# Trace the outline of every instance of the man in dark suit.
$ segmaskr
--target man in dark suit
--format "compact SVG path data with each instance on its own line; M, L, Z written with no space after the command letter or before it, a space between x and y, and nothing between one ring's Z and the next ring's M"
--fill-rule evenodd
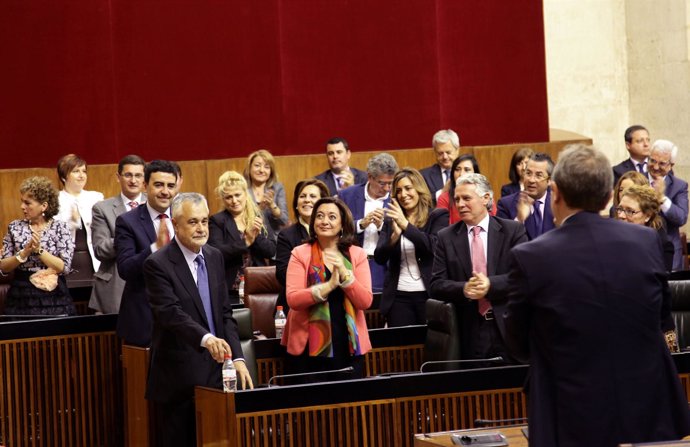
M656 140L652 146L649 158L649 175L651 184L663 199L661 203L661 215L665 219L668 238L674 245L673 270L682 270L684 266L679 228L687 222L688 216L688 183L673 175L672 171L678 151L677 146L668 140Z
M650 154L650 139L648 130L644 127L640 125L633 125L626 129L624 136L626 147L630 155L630 157L617 165L613 167L614 185L618 182L619 178L625 173L631 171L637 171L646 175L648 172L648 158Z
M561 152L553 174L552 207L559 228L512 250L508 310L506 316L507 345L514 357L530 364L528 409L530 446L616 446L620 444L678 439L690 433L690 418L687 401L662 332L662 322L670 311L670 298L660 239L657 232L646 227L600 217L598 213L608 204L612 189L612 170L606 156L598 150L582 145L571 145Z
M524 181L525 189L502 198L498 201L497 210L497 217L516 220L524 224L529 238L531 240L554 228L553 215L551 211L551 205L549 183L549 179L553 170L553 161L546 153L536 153L530 157L525 170Z
M115 235L115 249L117 253L117 267L120 277L126 281L122 297L117 325L117 335L127 344L136 346L147 347L151 345L152 316L145 289L143 274L143 265L147 257L167 244L175 234L171 221L169 209L171 201L177 193L178 183L177 169L172 162L161 160L154 160L146 166L144 179L147 196L146 205L138 207L117 217Z
M136 155L129 155L122 158L118 164L118 171L116 175L121 188L120 194L95 204L92 209L92 242L95 256L101 263L98 270L94 275L94 280L92 292L88 306L98 314L118 313L125 281L120 278L117 272L116 253L114 245L116 219L120 215L146 202L146 195L142 193L145 163L143 159Z
M338 196L349 208L352 214L360 246L367 252L372 279L372 289L376 292L380 292L383 288L385 273L385 267L376 263L374 259L374 254L385 215L385 210L390 200L390 193L394 176L398 170L398 166L394 157L387 153L380 153L370 158L367 165L368 180L365 184L355 185L339 192Z
M434 165L424 168L420 172L424 178L431 193L434 205L443 187L452 176L450 170L454 160L458 157L460 148L460 140L458 134L450 129L438 131L432 138L432 147L437 161Z
M194 400L194 386L222 387L221 365L226 354L231 356L236 368L239 388L254 388L244 360L227 290L222 254L216 249L207 245L209 213L205 198L199 193L182 193L175 198L172 205L172 219L175 230L175 238L171 243L149 256L144 265L146 289L153 312L153 339L146 397L155 403L155 440L159 446L196 446Z
M510 362L505 346L503 320L495 316L502 315L506 299L509 250L513 247L528 240L524 226L517 222L490 216L488 211L493 199L492 187L482 174L467 174L458 179L455 194L455 202L462 220L439 232L432 271L431 286L431 296L437 299L454 303L461 323L461 358L466 359L479 359L500 356Z
M322 181L327 185L331 196L336 196L341 189L344 189L353 185L366 183L367 179L367 173L358 169L349 166L349 162L351 155L347 141L344 138L336 137L329 140L326 145L326 153L329 166L329 169L316 176L316 178Z

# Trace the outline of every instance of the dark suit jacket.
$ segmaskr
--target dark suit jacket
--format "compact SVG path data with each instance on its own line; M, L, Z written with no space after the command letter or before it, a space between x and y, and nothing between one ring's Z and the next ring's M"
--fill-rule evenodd
M364 184L354 185L339 192L338 197L347 205L351 212L355 223L364 217L365 203L365 196L364 192L366 187L366 183ZM357 236L360 246L363 242L364 233L362 232L357 234ZM390 194L384 202L384 206L387 207L390 202Z
M500 195L501 197L502 198L515 193L521 191L520 186L521 185L513 183L509 183L502 186Z
M149 257L144 266L146 287L154 317L154 329L146 397L157 402L178 402L193 397L194 385L221 388L221 367L201 345L202 336L210 332L204 308L194 279L177 241L173 241ZM226 287L222 254L217 250L207 245L202 248L206 263L216 336L227 341L232 351L233 359L243 358L236 322L232 316L232 309Z
M537 226L534 214L532 214L526 219L524 223L529 239L531 240L546 232L555 228L554 219L551 209L551 192L548 188L543 209L543 224L541 230ZM520 193L518 192L500 199L497 204L497 212L496 216L501 218L513 220L517 214L517 205Z
M627 172L633 171L637 170L636 166L630 158L629 158L619 163L613 167L614 181L614 186L616 185L621 176Z
M687 222L688 214L688 183L669 173L665 178L666 188L665 195L671 200L672 204L670 210L660 213L665 220L669 240L673 243L675 252L674 253L673 270L683 270L682 248L679 229Z
M117 195L97 203L92 207L92 222L91 227L93 248L95 257L101 262L98 271L94 273L94 280L92 292L89 303L89 308L104 313L118 313L125 282L119 275L117 271L117 253L115 249L115 227L117 217L127 211L121 195ZM141 200L146 201L145 193Z
M420 172L425 180L430 191L435 206L436 200L436 191L442 189L444 185L442 172L440 167L437 163L433 165L425 168L423 168Z
M338 194L335 178L332 173L330 168L314 177L324 182L328 187L331 196L334 196ZM354 179L354 183L352 186L366 183L368 179L367 173L356 168L350 167L350 171L353 173Z
M298 222L284 229L278 234L275 262L276 268L276 278L279 284L283 287L279 293L277 301L277 305L282 305L287 315L289 308L287 303L285 291L287 270L293 248L306 242L309 238L308 232L304 226Z
M144 262L151 253L151 244L155 242L157 237L154 226L146 206L140 206L117 217L115 235L115 249L117 253L117 267L119 276L126 281L122 297L117 325L117 335L124 339L125 343L136 346L147 347L151 345L152 321L152 316L144 284L143 270Z
M229 289L233 286L238 271L242 266L244 253L249 253L252 261L252 266L262 266L267 265L266 260L275 257L276 249L276 244L273 238L262 233L257 236L253 244L249 248L240 235L233 217L228 211L222 211L210 217L209 222L209 237L208 244L218 249L222 253L224 261L226 274L225 278Z
M472 318L479 318L477 301L468 299L464 296L463 287L472 275L472 266L467 224L459 222L438 232L438 240L432 269L431 288L431 296L435 299L454 303L460 315L463 329L470 327L468 320ZM491 302L495 315L501 315L504 310L507 292L509 264L509 253L511 248L528 240L523 224L513 221L490 216L487 246L487 274L491 284L486 298ZM496 323L500 332L505 337L505 330L502 319L497 318ZM467 349L468 336L463 335L463 349Z
M688 405L662 333L662 322L670 311L670 294L658 234L653 229L601 217L594 213L581 212L572 216L559 228L513 249L509 285L509 303L506 317L507 343L516 359L530 362L529 403L530 446L614 446L620 443L678 439L690 432Z
M437 233L448 226L449 217L448 210L436 208L431 211L426 223L422 228L418 228L410 223L402 235L414 244L416 261L420 269L422 280L428 294L431 287L431 274L437 239ZM401 244L400 239L393 245L389 244L392 231L392 223L390 219L385 221L380 235L375 253L375 261L382 265L388 265L380 306L380 314L387 315L394 303L401 269Z

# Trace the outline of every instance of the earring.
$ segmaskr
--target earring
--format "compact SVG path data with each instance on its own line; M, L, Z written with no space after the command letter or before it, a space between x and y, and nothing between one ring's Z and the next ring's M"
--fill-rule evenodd
M42 212L42 217L45 217L45 212Z
M344 233L342 227L340 233L340 238L342 238Z

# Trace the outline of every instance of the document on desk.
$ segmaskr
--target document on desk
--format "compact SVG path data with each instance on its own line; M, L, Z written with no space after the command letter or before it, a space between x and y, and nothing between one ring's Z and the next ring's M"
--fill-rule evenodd
M451 435L452 444L465 446L496 447L508 446L509 445L505 436L499 432L487 433L472 435L467 435L455 434Z

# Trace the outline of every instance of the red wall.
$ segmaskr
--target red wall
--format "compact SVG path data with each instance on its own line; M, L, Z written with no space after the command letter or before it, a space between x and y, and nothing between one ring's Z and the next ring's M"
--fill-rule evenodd
M131 151L148 158L167 158L181 160L241 156L263 146L276 154L321 152L325 139L337 135L346 137L354 150L427 147L435 130L450 127L460 132L463 144L474 145L547 141L548 131L542 8L541 0L327 0L68 0L10 0L0 3L0 145L0 168L53 166L61 154L74 151L93 163L112 163Z

